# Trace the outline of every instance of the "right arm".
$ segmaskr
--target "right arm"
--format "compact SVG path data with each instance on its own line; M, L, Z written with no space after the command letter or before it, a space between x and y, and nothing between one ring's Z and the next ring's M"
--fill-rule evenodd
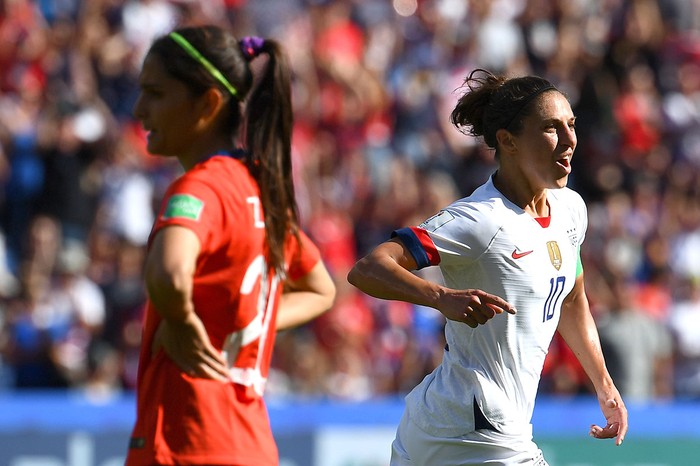
M152 348L153 353L157 352L161 347L180 369L192 376L226 381L228 374L225 361L219 352L212 345L203 324L195 312L192 298L193 278L200 249L199 239L194 232L182 226L169 226L157 232L146 259L144 270L145 283L149 298L154 308L163 319L157 329Z
M282 294L275 327L278 331L301 325L319 316L331 308L336 294L335 285L323 262L319 260L315 266L305 275L295 280L288 280L285 286L285 290Z
M348 275L348 282L367 294L377 298L403 301L437 309L448 319L462 322L473 328L485 323L496 315L505 311L514 314L516 309L501 298L478 289L455 290L424 279L412 273L417 267L416 261L402 242L397 237L381 244L354 265Z

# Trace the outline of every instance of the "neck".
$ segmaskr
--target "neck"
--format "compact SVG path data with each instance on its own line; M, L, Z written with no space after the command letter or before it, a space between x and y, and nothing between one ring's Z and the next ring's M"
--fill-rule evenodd
M228 138L219 138L215 139L201 138L199 139L205 141L204 144L199 145L195 145L188 151L179 155L177 157L181 165L185 171L188 171L198 163L218 153L224 153L233 151L235 144Z
M532 216L536 218L549 216L549 207L547 201L547 189L535 189L524 181L524 178L519 178L517 181L509 179L499 169L493 176L493 183L497 190L505 197L514 204L521 208Z

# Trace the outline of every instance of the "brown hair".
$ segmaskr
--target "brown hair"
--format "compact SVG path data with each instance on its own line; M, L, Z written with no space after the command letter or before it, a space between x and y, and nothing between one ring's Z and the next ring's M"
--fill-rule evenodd
M268 39L261 41L255 54L266 53L267 61L255 86L249 62L254 57L249 53L243 53L240 42L230 33L216 26L185 27L177 30L201 55L213 65L236 90L235 96L203 66L196 66L193 58L167 34L154 42L148 53L159 55L168 73L185 84L196 94L200 94L213 87L218 87L225 96L229 96L229 124L232 140L238 135L242 124L246 127L243 139L247 152L246 165L259 185L264 212L269 264L280 273L284 274L284 243L289 233L298 236L298 213L292 176L291 149L292 114L291 97L291 74L287 59L281 47L276 41Z
M504 76L497 76L486 70L480 69L474 69L464 81L463 86L469 88L460 98L450 116L451 121L461 132L477 137L481 136L488 147L497 149L496 133L498 129L507 129L516 135L522 130L523 120L529 115L533 107L531 104L537 96L544 92L557 89L546 79L535 76L518 77L509 79Z

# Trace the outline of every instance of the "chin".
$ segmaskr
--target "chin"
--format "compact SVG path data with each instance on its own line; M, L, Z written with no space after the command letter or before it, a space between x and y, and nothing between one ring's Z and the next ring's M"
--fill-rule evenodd
M555 181L554 182L550 188L551 189L560 189L566 187L568 182L568 176L562 178L560 178Z
M156 156L161 156L165 157L172 156L168 152L157 146L149 146L151 145L147 146L147 150L151 155Z
M149 143L148 145L147 143L146 150L152 155L161 155L161 153L157 145L154 145Z

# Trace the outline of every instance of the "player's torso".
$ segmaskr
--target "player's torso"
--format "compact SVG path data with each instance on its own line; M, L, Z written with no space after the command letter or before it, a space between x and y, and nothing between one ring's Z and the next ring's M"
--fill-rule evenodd
M578 255L577 250L578 246L574 226L569 215L552 215L550 225L544 228L533 218L528 215L521 215L505 223L480 261L482 269L489 275L496 274L501 277L502 296L518 309L517 320L527 320L529 326L545 325L550 324L556 327L559 317L558 313L562 302L574 286Z
M566 201L550 195L549 201L551 214L548 225L544 226L536 219L520 209L515 209L507 204L491 209L481 217L472 214L474 224L480 224L483 234L467 240L476 243L472 247L474 257L463 263L455 263L444 266L443 272L449 284L457 288L478 288L503 298L518 309L517 319L520 327L540 330L544 327L556 327L562 302L573 287L576 276L580 228Z

